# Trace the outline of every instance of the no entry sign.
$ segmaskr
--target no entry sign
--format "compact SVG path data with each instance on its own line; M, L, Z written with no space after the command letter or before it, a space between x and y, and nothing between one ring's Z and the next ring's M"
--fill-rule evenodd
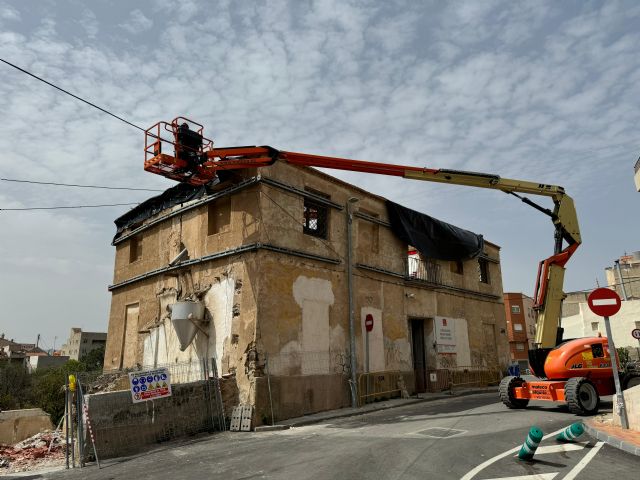
M365 324L366 330L367 332L371 332L373 330L374 322L373 315L371 314L367 314L365 320Z
M606 317L615 315L621 309L621 299L615 291L607 288L599 288L590 293L588 300L588 305L592 312L599 316Z

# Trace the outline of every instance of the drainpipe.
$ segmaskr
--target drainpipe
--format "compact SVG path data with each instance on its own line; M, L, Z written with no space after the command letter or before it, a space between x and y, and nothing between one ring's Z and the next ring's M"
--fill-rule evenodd
M350 197L346 205L347 219L347 267L349 322L350 348L351 392L352 408L358 407L357 390L356 361L355 327L354 314L353 283L352 227L353 221L352 205L358 201L356 197Z
M624 283L621 271L619 260L615 260L615 266L618 274L619 282L620 283L622 296L624 301L628 300Z

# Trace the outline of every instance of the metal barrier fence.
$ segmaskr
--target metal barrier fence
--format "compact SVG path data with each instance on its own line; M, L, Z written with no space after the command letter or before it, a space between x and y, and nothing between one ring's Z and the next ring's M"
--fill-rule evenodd
M82 447L78 451L82 460L96 456L101 459L128 455L142 451L154 444L199 433L226 429L226 421L222 401L222 397L215 359L166 365L171 383L171 396L147 401L133 402L129 384L129 370L102 372L79 372L76 376L78 397L73 416L79 418L75 428ZM161 367L136 367L137 372ZM87 431L90 423L92 435Z
M404 379L400 371L393 370L389 371L382 371L363 373L358 376L358 389L359 405L362 406L364 404L401 396L404 389Z
M430 369L425 371L424 376L426 380L425 387L426 392L433 393L445 391L451 391L457 387L485 387L495 383L499 383L503 376L500 368L492 366L459 366L455 367L438 369ZM421 375L421 372L416 372L417 375Z

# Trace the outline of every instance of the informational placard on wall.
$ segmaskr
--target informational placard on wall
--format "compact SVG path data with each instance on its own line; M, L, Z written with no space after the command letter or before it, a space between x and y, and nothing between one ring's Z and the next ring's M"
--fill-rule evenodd
M435 325L435 333L436 349L438 353L444 353L455 354L456 352L455 319L448 317L435 317L434 323Z
M152 370L133 372L129 372L130 389L132 397L133 403L136 403L171 396L172 392L169 372L167 368L160 368Z

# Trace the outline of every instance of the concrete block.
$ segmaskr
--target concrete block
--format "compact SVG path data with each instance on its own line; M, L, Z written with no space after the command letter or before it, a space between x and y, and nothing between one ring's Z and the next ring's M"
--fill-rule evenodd
M32 409L12 410L0 412L0 444L5 444L12 445L32 436L45 430L52 430L53 426L49 415L39 408Z

